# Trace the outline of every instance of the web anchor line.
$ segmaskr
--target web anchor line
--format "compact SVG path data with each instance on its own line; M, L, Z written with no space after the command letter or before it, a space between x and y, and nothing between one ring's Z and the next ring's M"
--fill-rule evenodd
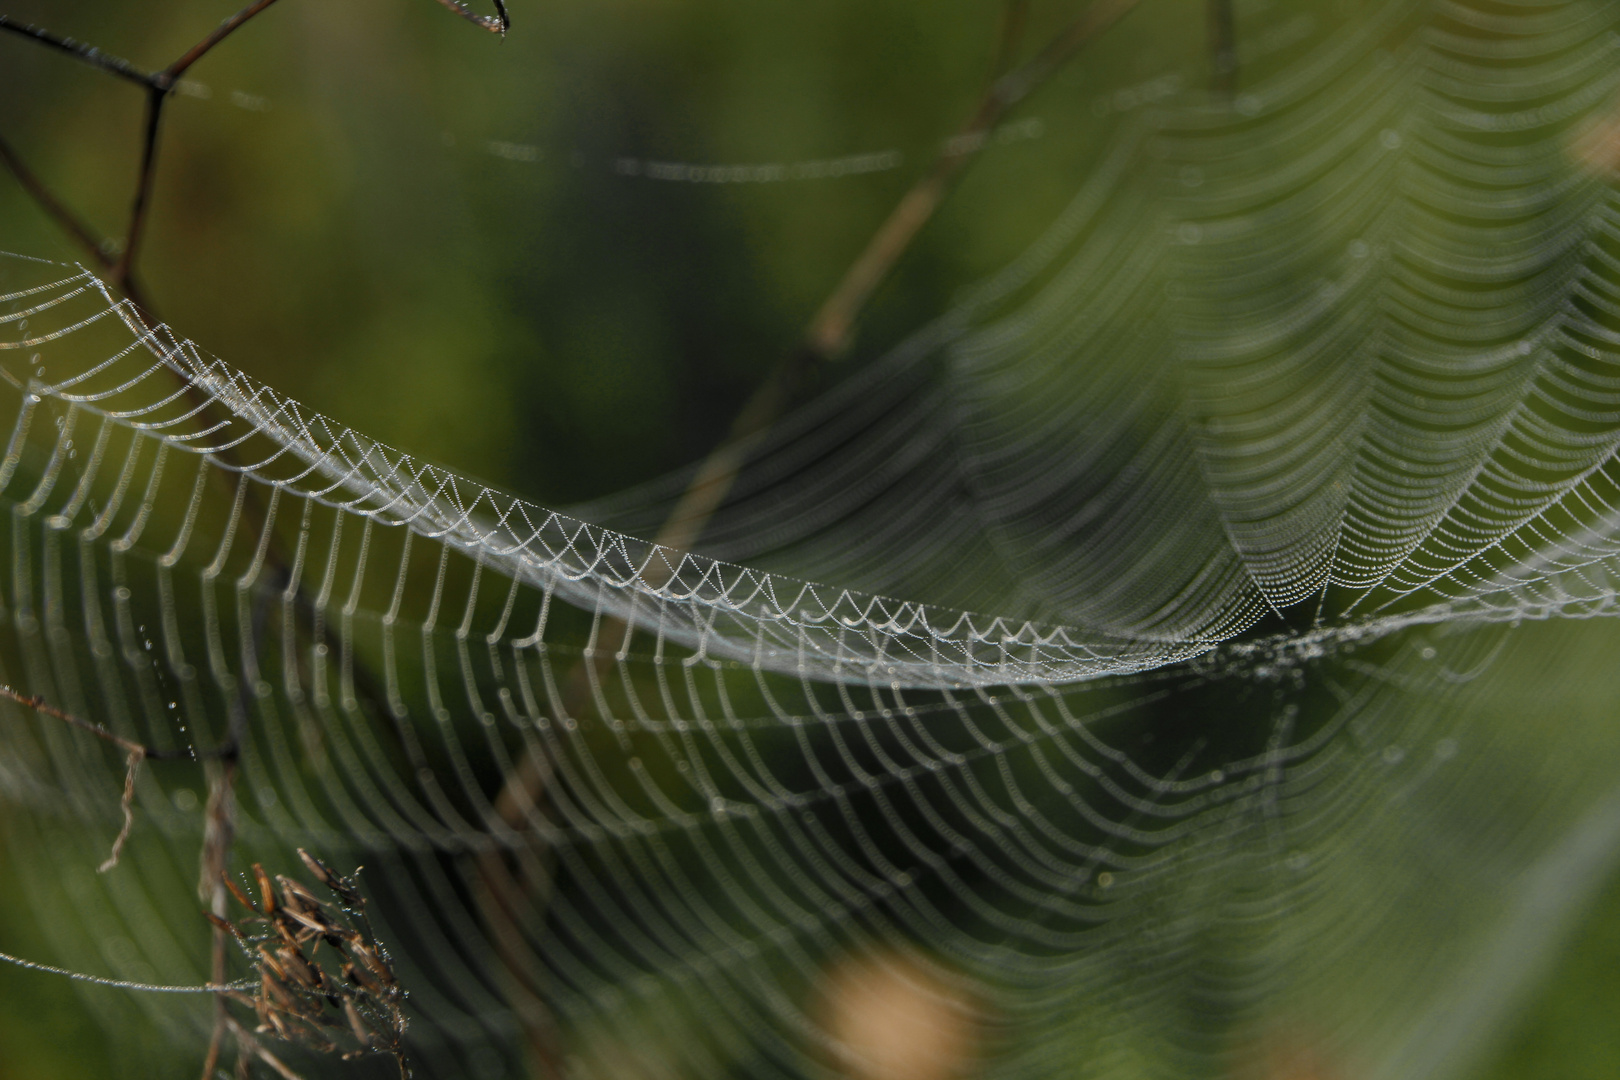
M116 989L156 993L199 994L225 994L255 988L257 980L245 979L223 985L208 983L197 985L160 984L108 978L62 968L29 960L0 951L0 961L28 970L61 976L73 980Z

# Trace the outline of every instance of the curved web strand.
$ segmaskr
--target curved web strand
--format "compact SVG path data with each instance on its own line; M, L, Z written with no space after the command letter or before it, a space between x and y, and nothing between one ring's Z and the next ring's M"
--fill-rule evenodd
M1067 213L1029 254L934 327L785 426L753 454L701 545L725 557L974 609L1011 600L1034 617L1166 638L1225 637L1328 591L1327 615L1406 610L1471 556L1525 526L1610 458L1615 410L1601 359L1612 334L1611 191L1602 154L1616 90L1612 15L1599 5L1492 10L1389 3L1358 24L1327 35L1297 63L1231 105L1194 101L1129 121ZM673 483L580 509L580 514L649 533ZM949 524L923 531L905 526L933 512Z

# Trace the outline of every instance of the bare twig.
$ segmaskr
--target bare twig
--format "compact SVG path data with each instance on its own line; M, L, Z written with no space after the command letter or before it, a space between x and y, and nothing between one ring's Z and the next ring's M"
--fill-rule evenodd
M112 270L113 284L121 290L125 290L144 228L155 171L157 150L163 108L169 91L161 89L149 89L147 99L141 161L130 218L118 259Z
M9 700L42 715L59 721L110 743L125 751L127 764L125 783L120 805L124 823L112 846L110 856L97 869L103 873L116 866L133 827L133 799L140 766L145 760L196 760L235 757L235 749L230 747L201 751L190 748L182 750L159 750L115 734L101 725L83 719L51 705L38 695L24 695L7 686L0 685L0 699ZM223 982L222 973L215 971L215 982Z
M145 226L155 174L158 145L164 107L181 74L236 30L272 4L276 0L253 0L166 68L149 78L141 160L129 223L118 261L113 270L114 283L122 290L130 275Z
M118 857L122 854L131 829L135 828L135 780L141 770L141 762L153 755L146 747L109 731L100 725L79 718L47 703L43 697L20 694L8 686L0 686L0 697L18 704L39 714L89 733L122 749L126 756L127 765L124 775L124 794L117 805L124 815L124 823L112 845L112 852L96 870L104 874L118 864Z
M234 756L209 774L209 792L205 815L205 831L200 859L201 869L199 891L215 919L223 918L226 908L225 872L230 850L234 840L235 814L234 786L237 764ZM231 1022L224 998L215 1001L215 1020L201 1080L211 1080L221 1052L227 1025ZM212 934L210 979L217 984L225 984L228 943L228 936L216 923Z
M62 53L142 87L147 93L141 156L129 221L115 260L87 227L28 170L9 146L0 151L0 156L37 203L111 274L113 284L141 308L150 310L132 286L133 269L150 209L165 104L185 71L246 23L277 1L253 0L165 68L148 73L91 45L0 14L0 28ZM438 0L442 5L479 27L504 36L510 23L504 0L494 0L496 16L477 15L461 0Z
M943 201L956 177L1012 108L1060 70L1084 46L1095 39L1136 6L1139 0L1097 0L1028 62L995 80L960 131L949 140L929 170L908 190L818 310L800 347L776 365L739 413L726 440L704 460L654 541L657 545L689 551L729 491L752 440L768 429L792 397L792 392L809 366L838 357L848 346L856 317ZM1003 29L1004 38L1021 33L1021 0L1011 0Z
M943 201L956 177L1012 108L1060 70L1084 46L1095 39L1136 6L1139 0L1097 0L1027 63L996 79L957 134L949 140L929 170L908 190L824 302L807 329L802 345L777 365L740 412L726 440L704 460L654 541L676 550L690 550L730 490L752 440L767 430L790 400L795 387L810 366L838 357L848 346L856 317ZM1020 0L1011 0L1002 34L1013 35L1023 18L1014 11Z
M87 225L53 195L23 162L18 154L4 139L0 137L0 159L13 174L23 188L47 214L66 232L104 269L111 271L115 262Z
M166 89L171 87L188 68L237 29L276 1L274 0L255 0L246 7L222 22L218 28L166 68L158 77L166 83Z
M4 698L44 716L52 718L111 743L130 753L139 752L144 757L155 759L174 758L192 755L173 752L155 751L137 742L124 738L93 722L84 720L47 703L41 696L21 694L9 686L0 685L0 698Z
M42 28L15 20L0 13L0 30L5 30L31 39L40 44L68 54L79 60L116 76L149 87L152 76L141 71L125 60L107 53L94 46L66 37L56 35Z
M112 846L109 857L98 866L98 872L104 873L117 866L123 849L133 828L134 818L132 806L139 768L145 756L144 748L135 748L128 751L126 777L120 805L123 818L123 824Z

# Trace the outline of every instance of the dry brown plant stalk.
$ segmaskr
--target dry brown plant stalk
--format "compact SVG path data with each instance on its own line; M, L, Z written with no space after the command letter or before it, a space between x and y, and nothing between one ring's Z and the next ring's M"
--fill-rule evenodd
M252 1011L256 1023L251 1032L235 1017L227 1017L227 1027L238 1038L238 1072L251 1057L260 1059L285 1078L294 1073L261 1046L258 1035L350 1060L374 1053L392 1056L403 1080L411 1075L403 1044L407 1023L403 1008L407 995L399 983L386 948L376 940L365 911L365 900L353 878L339 875L302 848L297 852L312 876L332 895L330 900L321 900L299 880L277 874L273 880L259 863L252 866L254 882L247 890L225 876L222 883L248 913L234 922L209 911L204 914L216 928L237 941L258 978L257 991L228 990L222 998Z
M8 700L45 717L56 720L118 747L126 753L126 777L120 804L123 824L112 846L109 857L98 868L98 872L106 872L117 865L134 825L133 802L140 766L146 760L203 760L224 756L225 751L160 750L120 736L100 725L73 715L48 703L42 696L21 694L10 686L0 685L0 699Z

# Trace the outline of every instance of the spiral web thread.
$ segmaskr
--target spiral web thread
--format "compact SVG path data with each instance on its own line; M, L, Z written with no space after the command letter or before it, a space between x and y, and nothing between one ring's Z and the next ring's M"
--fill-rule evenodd
M1293 1055L1374 1076L1450 1064L1499 1001L1465 993L1471 972L1510 945L1535 956L1512 880L1585 881L1613 846L1606 790L1620 751L1572 688L1578 644L1550 663L1534 650L1561 628L1506 625L1613 612L1620 550L1620 217L1608 173L1620 164L1620 19L1604 5L1390 3L1301 41L1273 76L1231 101L1186 94L1125 119L1069 210L1025 256L931 326L760 441L694 555L647 543L688 479L681 474L565 516L495 492L313 414L135 314L82 270L7 258L0 319L13 432L0 467L7 531L5 680L124 736L167 751L241 738L235 860L284 861L296 846L368 867L363 878L412 998L412 1052L425 1075L515 1075L527 1057L575 1075L860 1075L870 1065L837 1011L849 983L881 971L975 1032L985 1066L1003 1074L1227 1075ZM138 827L122 866L104 878L84 871L113 816L122 764L102 745L8 707L0 786L31 811L17 841L59 852L30 883L72 967L139 982L198 983L207 958L194 890L205 769L189 761L151 766L137 788ZM99 1008L143 1010L168 1054L205 1036L209 1015L168 1001L95 998ZM1557 731L1517 722L1534 707L1561 711Z

